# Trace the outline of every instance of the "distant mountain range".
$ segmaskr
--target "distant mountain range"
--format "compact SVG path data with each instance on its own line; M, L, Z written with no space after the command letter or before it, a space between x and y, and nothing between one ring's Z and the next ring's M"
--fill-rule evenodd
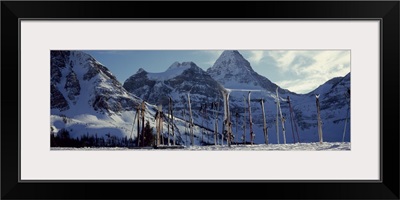
M250 90L252 117L256 143L264 143L261 106L259 99L264 98L268 132L269 143L277 143L276 122L276 89L278 89L282 112L285 117L286 136L288 144L295 141L294 132L289 119L290 115L287 97L290 97L301 142L318 142L315 94L319 94L321 101L321 113L325 141L342 141L344 125L349 105L349 101L346 96L350 87L350 73L343 77L338 77L331 79L308 94L297 94L286 89L281 88L267 78L259 74L252 69L251 64L236 50L227 50L222 53L213 66L205 71L192 62L174 63L163 73L153 73L140 69L126 80L123 84L119 83L109 70L90 55L77 51L51 51L51 126L55 132L63 128L68 129L74 137L87 134L103 136L109 134L119 137L136 137L135 127L132 127L137 105L145 100L147 109L146 118L154 127L154 117L157 105L162 105L163 111L167 113L169 97L173 100L175 118L174 123L177 132L176 136L181 144L186 142L186 133L185 123L188 119L188 96L190 94L193 117L195 125L195 136L196 144L203 142L213 143L213 139L208 135L203 135L203 131L212 134L214 128L215 118L218 113L219 133L222 133L223 105L221 90L230 90L230 110L232 114L233 132L236 141L240 141L244 131L249 142L249 131L248 110L245 116L244 112L248 107L247 97ZM350 141L350 125L346 126L345 141ZM279 121L279 142L283 143L282 127ZM242 129L246 124L246 131ZM165 135L168 130L164 129Z

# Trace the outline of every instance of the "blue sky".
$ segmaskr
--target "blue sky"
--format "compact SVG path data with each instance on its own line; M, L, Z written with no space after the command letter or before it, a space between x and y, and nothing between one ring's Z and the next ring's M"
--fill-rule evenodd
M243 57L249 61L253 69L259 74L264 76L281 87L300 94L309 92L330 79L339 76L344 76L350 72L350 50L307 50L303 51L295 50L269 50L265 51L255 50L239 50ZM181 62L192 61L205 70L212 66L222 52L218 50L120 50L89 50L83 51L91 55L110 70L122 84L130 76L136 73L140 67L149 72L163 72L175 61Z

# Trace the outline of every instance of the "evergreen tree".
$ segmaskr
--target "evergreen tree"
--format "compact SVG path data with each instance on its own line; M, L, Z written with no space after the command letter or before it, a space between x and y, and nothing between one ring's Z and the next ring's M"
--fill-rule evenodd
M53 147L57 146L56 137L54 132L54 128L52 126L51 129L51 133L50 131L51 141L50 139L51 143L50 142L51 146L52 147Z
M144 146L152 146L154 143L155 138L153 134L153 127L150 127L149 121L147 119L146 124L144 130L144 135L145 139L144 140Z

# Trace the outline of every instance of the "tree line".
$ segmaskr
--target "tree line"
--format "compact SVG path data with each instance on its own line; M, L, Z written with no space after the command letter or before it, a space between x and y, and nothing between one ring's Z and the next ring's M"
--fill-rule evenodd
M132 139L126 136L121 138L113 135L109 133L105 134L105 136L100 137L96 134L91 134L87 133L75 138L71 136L70 131L64 128L60 129L56 134L51 126L50 141L50 147L74 147L78 148L89 147L136 147L138 142L137 143L137 138ZM155 138L153 129L150 125L149 121L146 121L146 124L144 128L144 146L146 147L155 146Z

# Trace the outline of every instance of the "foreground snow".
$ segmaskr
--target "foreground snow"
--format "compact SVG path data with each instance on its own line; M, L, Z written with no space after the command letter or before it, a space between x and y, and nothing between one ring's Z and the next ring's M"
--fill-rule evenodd
M124 150L143 151L156 150L161 151L159 150L167 151L165 150L174 151L183 151L187 150L192 151L236 151L250 151L257 150L280 151L338 151L351 150L351 143L347 142L343 143L339 142L332 142L334 143L326 142L322 143L324 144L314 143L308 143L286 144L273 144L267 145L263 144L251 145L237 145L233 144L230 148L226 145L208 146L193 146L187 147L180 149L152 149L148 148L144 149L133 149L117 147L113 148L106 148L108 147L100 148L51 148L51 150Z

